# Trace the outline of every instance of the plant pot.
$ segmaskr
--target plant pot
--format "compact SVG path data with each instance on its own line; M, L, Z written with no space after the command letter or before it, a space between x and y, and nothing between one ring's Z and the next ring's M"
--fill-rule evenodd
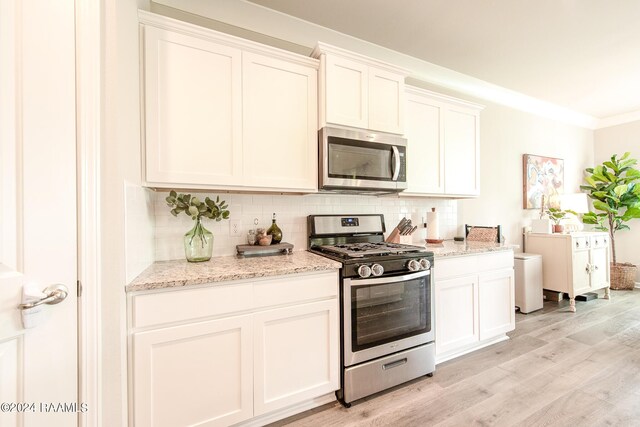
M553 232L556 233L563 233L565 228L564 225L560 224L554 224L553 227Z
M196 218L196 223L192 229L184 235L184 246L186 259L190 262L202 262L210 260L212 255L214 237L212 233L203 226L200 218Z
M637 266L629 263L618 263L616 264L610 263L610 288L616 290L633 290L635 286L635 281L637 270Z

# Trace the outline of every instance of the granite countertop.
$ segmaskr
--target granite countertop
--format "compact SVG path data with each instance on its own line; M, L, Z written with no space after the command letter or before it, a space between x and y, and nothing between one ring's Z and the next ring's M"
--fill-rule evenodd
M459 256L482 253L500 251L511 250L519 247L518 245L489 242L463 241L465 242L444 241L442 244L426 244L425 246L428 251L432 251L435 257L455 256Z
M127 292L205 284L261 277L275 276L307 272L332 270L341 268L341 263L329 259L306 251L296 251L289 255L280 255L257 257L238 257L234 256L214 257L210 261L198 263L190 263L185 260L162 261L154 263L144 271L125 288Z

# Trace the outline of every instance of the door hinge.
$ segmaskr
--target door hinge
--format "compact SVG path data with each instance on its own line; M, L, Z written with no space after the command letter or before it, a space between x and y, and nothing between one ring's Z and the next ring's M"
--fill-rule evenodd
M82 296L82 291L83 289L81 281L77 280L77 296L80 297Z

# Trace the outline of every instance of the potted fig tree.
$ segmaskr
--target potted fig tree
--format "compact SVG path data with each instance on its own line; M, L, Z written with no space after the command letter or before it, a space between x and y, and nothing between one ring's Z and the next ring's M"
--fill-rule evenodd
M630 153L626 152L619 160L614 153L610 160L593 168L586 168L585 184L580 187L592 199L594 210L584 214L582 219L585 224L594 224L596 229L609 232L610 238L612 260L611 267L611 289L634 289L637 266L629 263L617 263L615 235L618 231L631 229L626 223L635 218L640 218L640 171L635 168L637 160L630 157Z

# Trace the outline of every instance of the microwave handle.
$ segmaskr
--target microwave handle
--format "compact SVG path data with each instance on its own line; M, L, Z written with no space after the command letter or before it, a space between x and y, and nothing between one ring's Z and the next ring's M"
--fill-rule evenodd
M400 154L398 149L396 146L392 146L394 162L393 171L392 181L397 181L399 175L400 169Z

